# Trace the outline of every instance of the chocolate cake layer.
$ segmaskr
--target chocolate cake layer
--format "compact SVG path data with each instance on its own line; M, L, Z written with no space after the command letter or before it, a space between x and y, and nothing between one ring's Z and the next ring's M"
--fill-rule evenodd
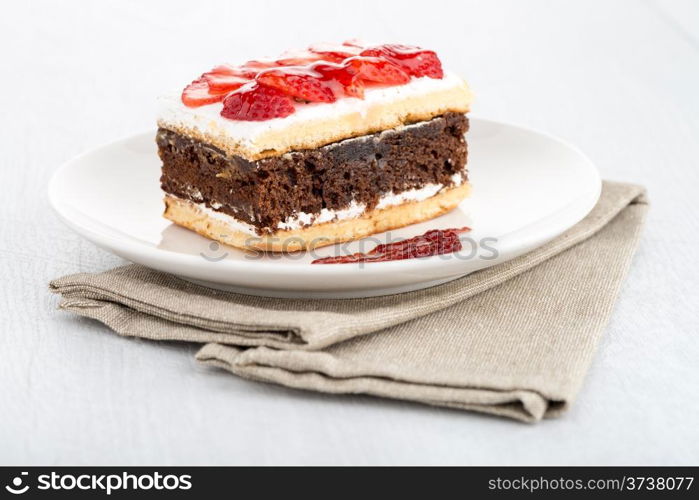
M324 208L335 210L344 210L353 202L366 205L367 210L373 209L382 195L420 188L428 184L453 185L453 174L462 173L464 182L467 151L464 135L468 128L468 119L461 113L448 113L433 119L370 135L345 140L315 149L296 151L251 162L239 156L228 156L216 148L163 128L158 130L157 143L163 164L161 184L164 191L179 198L191 200L232 216L255 227L261 232L275 232L279 223L299 213L318 214Z

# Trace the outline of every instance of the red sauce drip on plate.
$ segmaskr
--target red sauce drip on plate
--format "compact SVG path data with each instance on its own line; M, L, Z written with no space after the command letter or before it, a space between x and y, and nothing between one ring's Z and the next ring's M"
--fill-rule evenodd
M446 254L456 252L463 248L459 238L460 234L470 231L469 227L456 228L431 230L421 235L402 241L379 245L367 253L355 253L350 255L326 257L314 260L311 264L335 264L373 262L380 262L400 260Z

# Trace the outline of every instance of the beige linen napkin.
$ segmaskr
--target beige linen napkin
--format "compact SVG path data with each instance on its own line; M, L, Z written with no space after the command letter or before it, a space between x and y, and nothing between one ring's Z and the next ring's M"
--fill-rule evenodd
M637 244L647 207L643 187L604 181L601 199L590 214L562 236L522 257L430 289L386 297L340 300L295 300L254 297L207 289L135 264L98 274L76 274L51 281L51 290L63 296L60 307L103 322L119 334L158 340L175 340L205 343L196 358L244 377L329 393L361 393L484 412L530 421L557 415L568 407L578 392Z

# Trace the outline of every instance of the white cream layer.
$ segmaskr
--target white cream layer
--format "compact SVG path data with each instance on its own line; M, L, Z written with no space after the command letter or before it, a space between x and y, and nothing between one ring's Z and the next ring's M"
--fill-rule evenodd
M257 235L255 227L236 218L225 213L214 210L208 207L204 204L197 203L196 205L199 210L211 218L222 221L226 224L233 230L241 231L241 232L255 236Z
M277 229L282 230L294 230L323 223L358 218L365 212L366 205L353 200L348 208L339 210L322 209L319 215L300 212L278 224ZM428 184L421 188L409 190L396 194L390 192L379 199L376 209L381 209L413 201L422 201L436 195L444 186L440 184ZM230 215L212 209L201 203L196 203L197 208L208 216L228 224L233 230L237 230L250 235L256 235L256 228ZM462 175L457 173L451 178L456 186L462 184Z
M279 118L263 121L242 121L225 119L220 114L224 104L219 103L193 108L186 107L181 101L181 91L169 93L158 98L158 122L162 125L169 125L176 128L183 128L195 131L205 136L210 134L217 135L222 131L229 137L235 138L242 146L253 148L258 137L272 130L287 129L297 124L326 117L340 117L357 113L364 115L372 107L379 103L389 103L399 101L411 96L418 96L464 86L463 79L451 73L446 73L442 79L435 79L427 77L413 78L408 84L386 87L366 88L364 99L352 98L343 98L331 103L320 103L298 104L294 113L284 118Z

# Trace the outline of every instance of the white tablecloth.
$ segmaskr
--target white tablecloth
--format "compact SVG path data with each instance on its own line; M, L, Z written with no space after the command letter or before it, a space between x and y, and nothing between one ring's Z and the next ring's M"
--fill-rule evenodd
M118 2L13 2L5 5L0 20L1 71L0 86L1 237L0 242L0 462L38 464L166 463L481 464L672 464L699 462L699 331L698 200L699 179L699 6L693 1L633 2L407 2L356 1L331 8L327 2ZM533 426L461 412L358 396L327 396L251 382L194 363L195 347L118 338L102 325L55 310L57 300L45 287L52 277L74 272L105 270L122 261L78 237L58 221L47 203L46 185L55 167L86 149L154 126L154 99L161 91L179 87L217 62L242 60L317 41L352 37L420 44L437 50L448 67L466 76L477 95L474 115L524 124L556 134L576 144L594 160L605 178L646 184L652 203L648 224L632 268L579 399L567 416Z

